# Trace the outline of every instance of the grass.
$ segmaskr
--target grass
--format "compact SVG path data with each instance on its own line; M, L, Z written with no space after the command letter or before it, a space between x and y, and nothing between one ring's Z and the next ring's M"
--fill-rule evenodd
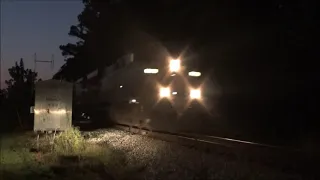
M106 144L102 145L96 144L90 144L86 142L78 130L73 129L57 136L53 144L50 144L50 140L45 136L40 138L40 149L37 151L31 151L31 149L35 149L36 145L35 141L36 137L33 133L15 134L6 135L1 138L1 152L0 156L1 160L1 179L10 179L14 180L19 179L57 179L61 180L66 179L126 179L127 172L130 172L130 168L126 166L126 160L125 155L111 148Z
M270 159L265 152L258 153L258 159L246 157L252 152L246 150L245 152L232 149L222 148L216 147L207 152L203 151L206 147L199 146L195 149L161 141L147 138L142 136L130 135L123 132L108 132L98 131L85 133L84 136L90 140L101 139L101 141L91 141L91 143L85 140L78 130L74 129L56 137L54 144L50 144L49 139L44 136L40 139L41 147L39 152L30 152L30 149L35 147L35 137L32 133L16 134L7 135L1 139L1 163L2 173L1 180L34 179L50 179L55 180L80 179L102 179L106 180L117 179L129 180L153 178L160 179L313 179L307 177L313 177L313 171L303 172L299 172L299 169L290 170L283 169L281 164L277 166L281 162L281 158L277 159L269 165L264 164L262 159ZM113 148L122 149L122 151L118 151ZM303 166L309 165L304 162ZM112 143L112 147L108 145ZM282 166L287 168L290 166Z

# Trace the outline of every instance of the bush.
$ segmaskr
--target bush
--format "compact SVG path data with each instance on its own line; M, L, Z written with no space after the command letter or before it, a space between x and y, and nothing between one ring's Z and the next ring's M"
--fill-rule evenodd
M73 127L68 130L65 131L58 135L55 139L54 148L55 152L56 152L62 155L79 155L85 148L85 141L78 128L75 128Z

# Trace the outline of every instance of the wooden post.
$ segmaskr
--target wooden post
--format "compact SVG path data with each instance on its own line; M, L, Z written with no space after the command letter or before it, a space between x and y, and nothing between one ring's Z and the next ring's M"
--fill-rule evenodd
M38 147L36 147L38 152L39 150L39 137L40 135L38 131L37 133L37 137L36 144L37 142L36 146Z
M143 120L140 120L139 127L139 132L137 133L142 134L142 132Z
M131 116L130 118L129 129L129 133L132 133L132 128L133 120Z
M55 129L52 140L50 143L51 143L51 151L53 151L54 146L54 142L56 134L56 129Z

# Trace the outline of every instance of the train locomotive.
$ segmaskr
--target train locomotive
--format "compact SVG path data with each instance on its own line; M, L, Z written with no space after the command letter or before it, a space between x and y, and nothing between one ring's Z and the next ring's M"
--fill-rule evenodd
M99 104L109 104L103 109L114 122L120 124L131 126L135 126L149 130L156 130L172 132L192 132L203 131L203 129L211 126L212 118L218 114L213 105L218 102L219 92L218 87L209 75L204 75L199 71L194 70L185 65L183 59L174 59L172 58L165 60L165 65L160 67L153 64L134 61L132 57L123 60L112 66L106 67L100 77L99 90L96 94Z

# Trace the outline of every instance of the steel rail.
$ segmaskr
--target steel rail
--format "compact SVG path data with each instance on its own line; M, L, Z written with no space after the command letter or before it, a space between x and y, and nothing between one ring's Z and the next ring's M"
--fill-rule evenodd
M303 152L303 151L299 149L286 147L282 146L278 146L261 143L254 142L235 139L222 137L215 136L209 135L205 135L193 133L175 133L166 131L156 130L151 130L153 131L150 134L151 136L156 134L155 133L159 134L157 135L162 135L161 134L188 140L200 142L204 143L213 144L219 145L227 147L235 147L238 145L246 146L257 147L265 148L282 150L296 152ZM127 127L129 129L130 126L125 124L115 123L116 127L123 129ZM139 127L135 126L131 126L131 128L138 130L140 129ZM149 130L145 128L141 128L141 130L148 131L150 131Z

